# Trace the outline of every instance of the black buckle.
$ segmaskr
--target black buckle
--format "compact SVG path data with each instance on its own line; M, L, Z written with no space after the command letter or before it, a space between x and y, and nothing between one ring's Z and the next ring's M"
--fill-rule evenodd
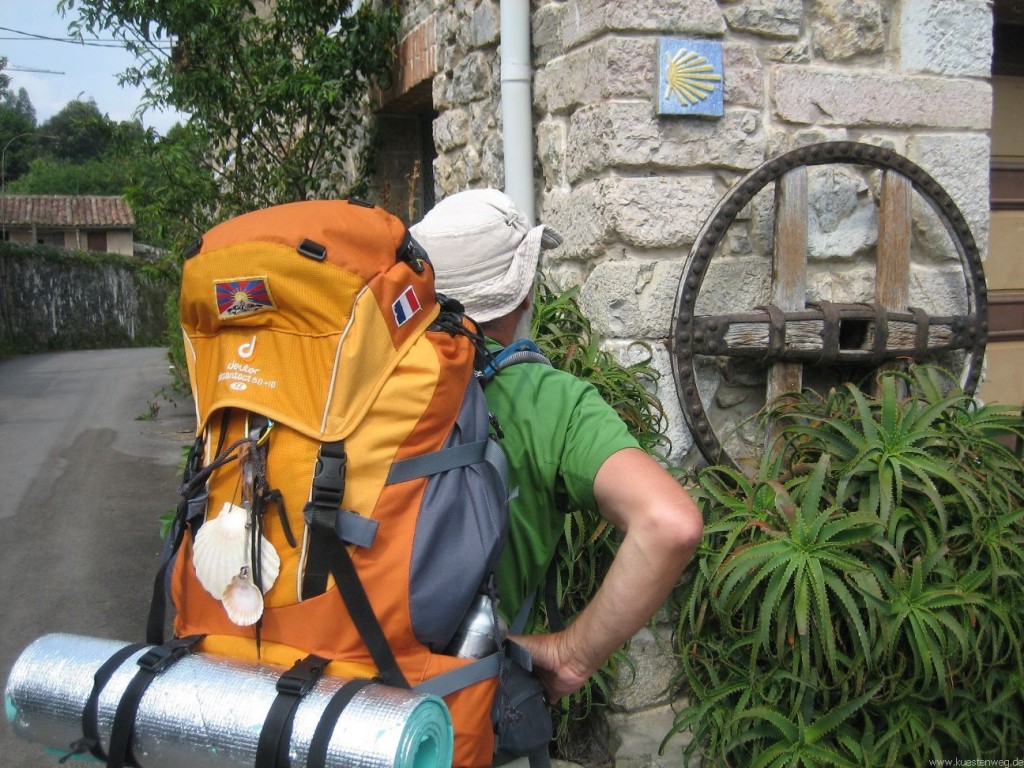
M328 660L317 656L311 655L299 661L290 669L282 674L277 681L276 690L281 694L293 696L301 698L311 690L322 675Z
M345 481L345 470L347 462L347 456L343 450L337 455L333 455L324 450L326 443L318 455L316 467L312 482L311 502L317 505L339 507L344 495Z
M182 657L188 654L204 635L194 635L183 638L176 638L162 645L151 648L138 659L137 664L143 670L153 674L157 674Z

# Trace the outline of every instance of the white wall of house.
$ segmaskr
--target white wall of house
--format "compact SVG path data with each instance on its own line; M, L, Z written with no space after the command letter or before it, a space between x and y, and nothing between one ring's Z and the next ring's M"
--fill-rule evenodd
M44 244L75 250L88 250L88 231L77 229L68 230L38 227L29 228L21 227L9 227L7 234L10 241L31 245L37 244L42 237ZM105 252L129 256L133 256L134 239L132 230L107 230L105 234L106 242Z

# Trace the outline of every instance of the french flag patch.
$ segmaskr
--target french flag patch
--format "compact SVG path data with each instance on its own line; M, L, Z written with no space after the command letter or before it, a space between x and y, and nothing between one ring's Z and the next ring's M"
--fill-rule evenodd
M393 311L397 325L401 326L409 320L421 309L421 305L412 286L408 286L392 305Z

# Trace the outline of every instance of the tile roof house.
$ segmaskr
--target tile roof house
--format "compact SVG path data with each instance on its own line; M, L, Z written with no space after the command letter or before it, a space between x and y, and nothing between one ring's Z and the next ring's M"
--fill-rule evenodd
M69 195L8 195L4 195L0 207L0 223L2 227L3 239L26 244L42 244L78 250L96 251L132 255L135 218L127 201L121 196Z

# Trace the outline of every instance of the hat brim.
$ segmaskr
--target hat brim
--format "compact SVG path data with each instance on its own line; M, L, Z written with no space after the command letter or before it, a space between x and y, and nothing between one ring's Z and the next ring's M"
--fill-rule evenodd
M542 224L530 230L516 249L509 268L504 274L472 285L462 285L450 284L439 275L436 282L437 291L456 297L465 308L466 314L478 322L483 323L505 316L514 311L531 292L535 282L540 251L558 246L562 241L559 235Z

